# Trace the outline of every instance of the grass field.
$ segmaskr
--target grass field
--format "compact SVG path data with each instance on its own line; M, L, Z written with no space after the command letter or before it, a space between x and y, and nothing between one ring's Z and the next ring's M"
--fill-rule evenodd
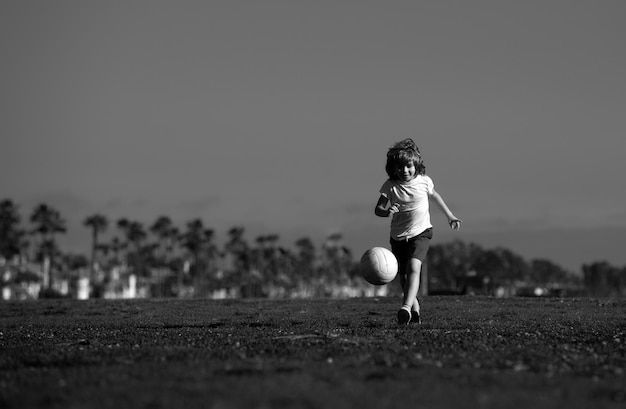
M397 408L407 404L420 408L604 408L625 408L626 404L626 300L598 299L551 299L467 297L430 297L422 299L423 325L399 328L395 322L398 298L327 299L282 301L260 300L173 300L91 301L55 300L0 303L0 408L171 408Z

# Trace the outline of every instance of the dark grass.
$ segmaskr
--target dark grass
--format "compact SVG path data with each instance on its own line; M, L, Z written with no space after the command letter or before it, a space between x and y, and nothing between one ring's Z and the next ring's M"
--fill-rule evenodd
M596 299L552 299L465 297L429 297L422 299L423 325L400 328L395 324L398 298L276 301L262 300L174 300L92 301L52 300L0 303L0 408L116 408L133 407L156 408L178 407L229 408L395 408L408 404L412 407L437 408L481 407L488 408L593 408L626 407L626 300Z

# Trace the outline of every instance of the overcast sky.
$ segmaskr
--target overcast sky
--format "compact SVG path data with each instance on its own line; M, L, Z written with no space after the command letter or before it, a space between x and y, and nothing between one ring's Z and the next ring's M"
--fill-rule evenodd
M491 247L502 245L528 258L545 257L570 268L601 259L625 266L626 194L624 155L626 148L626 1L364 1L63 1L1 1L0 7L0 196L17 202L26 219L34 206L43 202L54 205L68 221L69 233L64 239L67 247L87 252L89 234L81 223L89 214L102 213L114 220L122 216L149 224L162 213L180 224L198 216L223 240L229 227L243 225L251 242L259 234L278 233L286 247L304 235L319 243L330 233L340 232L356 254L373 245L388 245L388 221L372 213L383 181L386 149L396 141L412 136L418 144L436 188L463 223L462 232L450 233L444 215L433 209L436 244L457 238Z

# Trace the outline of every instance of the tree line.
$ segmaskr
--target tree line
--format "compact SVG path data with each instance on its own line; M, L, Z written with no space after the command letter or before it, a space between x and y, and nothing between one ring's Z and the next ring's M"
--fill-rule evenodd
M40 204L33 209L28 220L30 227L25 227L18 207L10 198L0 202L0 255L7 260L15 259L32 260L48 267L44 269L43 285L47 289L52 288L54 279L73 274L88 274L97 297L100 291L98 287L107 284L111 270L121 266L127 271L153 283L151 294L158 296L176 296L186 288L192 288L195 295L203 295L216 288L232 286L243 286L254 295L263 296L266 287L293 289L303 283L316 285L315 295L325 295L325 291L334 285L350 285L359 281L350 249L343 245L342 235L338 233L330 234L318 250L310 237L302 237L295 241L295 250L280 245L280 235L274 233L256 236L252 245L245 235L245 227L234 226L228 230L226 243L221 248L217 244L215 231L198 218L189 219L180 229L169 216L159 216L150 224L124 218L113 221L103 214L93 214L83 219L83 226L91 231L91 249L88 255L63 252L58 243L58 236L67 233L67 223L58 210L47 204Z
M91 231L91 249L89 255L68 253L59 248L57 237L67 233L67 223L58 210L42 202L31 211L26 227L16 203L9 199L0 201L0 255L7 260L15 259L30 260L45 265L43 281L44 288L51 288L56 278L79 273L89 275L97 297L99 285L107 285L107 272L120 264L138 276L154 282L153 296L179 296L183 288L192 288L195 295L202 295L218 287L244 285L255 295L263 295L263 288L271 287L292 290L304 283L317 288L316 295L325 295L324 290L336 285L355 286L364 285L358 274L358 258L344 245L340 233L331 234L318 249L311 239L305 236L295 241L293 249L280 245L280 236L274 233L257 236L252 243L246 238L244 226L234 226L228 230L226 243L220 247L216 244L215 231L198 218L188 220L181 229L167 216L159 216L150 224L124 218L112 221L103 214L93 214L83 219L83 226ZM626 267L619 268L602 261L583 266L582 278L547 259L534 259L529 262L509 249L501 247L486 249L476 244L457 241L432 245L426 263L424 284L431 292L448 291L460 293L473 292L493 294L497 287L510 287L522 284L557 288L582 286L588 294L596 296L622 296L626 294Z

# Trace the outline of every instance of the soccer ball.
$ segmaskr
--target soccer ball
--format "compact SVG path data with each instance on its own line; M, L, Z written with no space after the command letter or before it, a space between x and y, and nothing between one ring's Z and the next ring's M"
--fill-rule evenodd
M363 255L360 261L360 273L365 280L371 284L376 285L384 285L390 282L396 277L398 270L398 264L396 259L392 252L383 247L374 247L367 250Z

